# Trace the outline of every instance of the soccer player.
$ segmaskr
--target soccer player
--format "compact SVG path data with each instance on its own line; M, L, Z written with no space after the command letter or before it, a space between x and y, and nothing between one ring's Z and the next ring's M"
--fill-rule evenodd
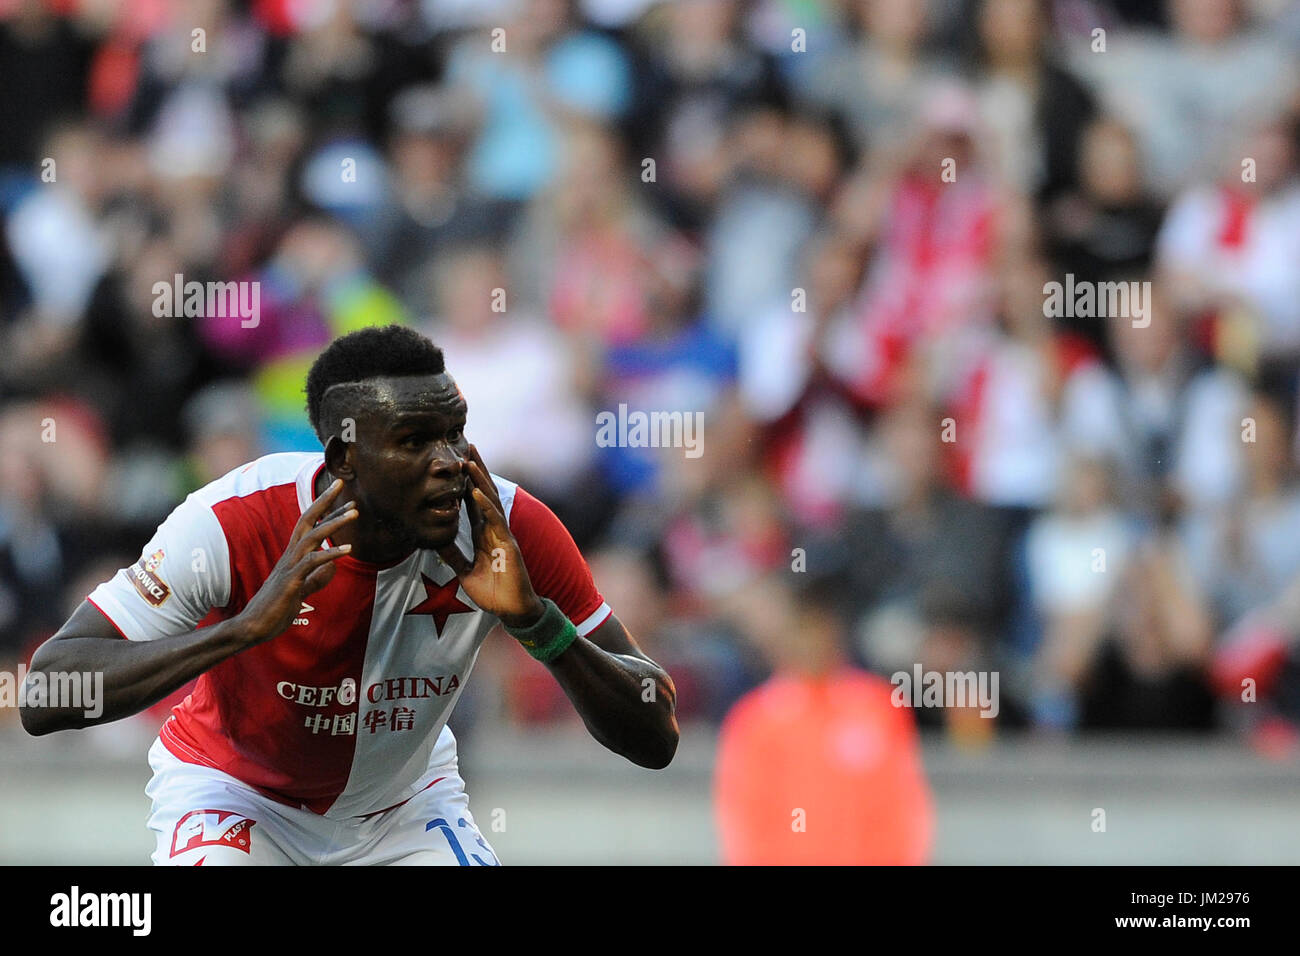
M468 407L434 344L412 329L392 326L359 330L336 340L318 357L307 377L308 415L325 451L265 455L189 495L159 527L137 563L98 587L32 659L33 672L101 671L105 704L100 719L30 700L20 716L33 735L114 720L139 712L198 677L195 689L169 716L150 752L154 863L161 865L336 864L496 864L498 860L471 816L448 720L488 632L498 623L551 671L598 742L641 766L658 769L670 763L678 741L673 683L665 671L643 653L603 600L573 539L551 511L516 484L490 473L465 433Z

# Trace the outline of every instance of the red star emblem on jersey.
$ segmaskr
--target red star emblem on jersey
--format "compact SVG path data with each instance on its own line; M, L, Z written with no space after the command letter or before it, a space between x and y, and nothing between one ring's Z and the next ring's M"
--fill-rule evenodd
M453 576L446 584L439 585L422 572L421 576L426 592L426 599L406 611L407 615L425 614L433 616L438 639L441 638L448 616L457 613L473 613L475 609L461 602L458 597L459 579Z

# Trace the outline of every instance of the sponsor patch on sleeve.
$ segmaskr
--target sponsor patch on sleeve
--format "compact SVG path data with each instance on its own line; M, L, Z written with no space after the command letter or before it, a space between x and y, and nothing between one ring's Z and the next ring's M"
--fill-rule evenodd
M164 558L164 551L160 549L147 557L143 557L127 571L135 588L148 603L155 607L161 606L171 594L170 589L157 572Z

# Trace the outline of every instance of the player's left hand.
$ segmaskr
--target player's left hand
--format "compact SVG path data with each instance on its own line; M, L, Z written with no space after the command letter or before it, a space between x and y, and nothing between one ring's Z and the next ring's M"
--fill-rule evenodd
M524 627L539 619L546 608L533 588L517 544L509 528L497 490L475 446L470 444L469 459L462 463L462 470L468 479L465 499L473 534L474 551L471 563L453 542L437 552L456 574L467 595L481 608L496 616L507 626Z

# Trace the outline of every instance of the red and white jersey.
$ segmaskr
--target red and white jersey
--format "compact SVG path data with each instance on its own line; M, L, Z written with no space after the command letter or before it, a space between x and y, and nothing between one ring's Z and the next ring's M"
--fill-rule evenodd
M429 769L454 761L454 739L444 727L496 617L478 608L463 590L451 568L432 550L417 550L399 561L378 565L344 555L330 584L310 595L287 632L225 660L201 676L190 696L175 708L160 732L161 741L179 760L216 767L279 801L333 817L363 816L401 802L428 785ZM323 454L266 455L189 495L160 526L137 562L94 590L88 598L128 640L148 641L186 633L237 615L255 595L283 553L296 523L312 502L315 477L323 467ZM585 637L611 614L570 534L548 508L514 483L492 476L536 593L554 601ZM464 507L456 543L464 555L472 555L472 535Z

